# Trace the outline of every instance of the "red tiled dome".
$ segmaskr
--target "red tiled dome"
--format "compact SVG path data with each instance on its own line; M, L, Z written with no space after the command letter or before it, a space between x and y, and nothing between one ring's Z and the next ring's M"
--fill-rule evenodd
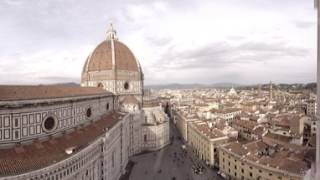
M111 40L105 40L97 46L95 50L93 52L88 58L84 67L84 72L96 71L111 70L112 70L112 44ZM114 45L115 61L115 68L118 70L139 71L139 68L136 60L133 54L129 48L124 44L121 42L117 40L113 40Z

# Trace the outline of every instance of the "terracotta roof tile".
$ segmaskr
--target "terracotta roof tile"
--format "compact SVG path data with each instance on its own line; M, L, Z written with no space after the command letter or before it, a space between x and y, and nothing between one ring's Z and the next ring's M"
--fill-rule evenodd
M50 85L27 86L21 85L0 85L0 101L15 100L23 100L42 99L59 98L77 96L93 95L102 94L111 94L110 92L106 91L101 88L89 87L72 86Z
M235 120L233 121L232 122L232 126L237 126L248 129L248 130L252 131L254 128L255 127L259 124L253 121L247 120Z
M98 45L89 58L88 62L89 64L85 63L85 68L87 65L87 71L94 71L111 70L112 68L112 51L111 42L110 40L106 40L104 41ZM115 58L116 67L118 70L122 70L139 71L138 65L136 60L133 54L129 48L124 44L120 41L114 40Z
M136 97L132 95L127 95L129 96L126 96L122 99L120 103L137 104L139 103L139 102Z
M308 152L307 150L302 151L298 150L295 150L300 154L296 154L297 152L291 152L291 150L278 146L278 148L275 148L269 146L260 140L259 141L255 141L247 143L245 142L233 142L224 146L225 151L234 153L243 158L251 161L258 164L275 168L281 170L301 175L305 174L308 169L309 169L309 165L304 161L304 157L306 157ZM262 152L267 152L271 147L276 151L270 154L265 154Z
M47 166L65 159L75 154L68 155L65 151L68 148L73 147L77 147L77 152L81 150L87 146L92 142L105 133L105 129L113 127L116 124L123 118L124 114L114 112L107 114L103 115L99 120L81 129L77 129L69 134L53 139L43 142L35 142L29 145L21 146L9 149L0 149L0 176L6 176L20 174L33 170L39 169Z

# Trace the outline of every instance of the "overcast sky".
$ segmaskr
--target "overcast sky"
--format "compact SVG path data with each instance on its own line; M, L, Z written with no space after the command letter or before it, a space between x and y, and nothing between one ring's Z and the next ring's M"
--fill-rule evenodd
M88 54L102 41L106 38L106 32L110 22L113 22L114 26L118 33L119 40L125 43L133 52L141 64L145 75L145 84L190 83L206 83L229 82L246 84L272 82L304 83L316 80L316 14L312 0L140 0L0 0L0 84L30 84L68 82L75 82L79 83L82 67Z

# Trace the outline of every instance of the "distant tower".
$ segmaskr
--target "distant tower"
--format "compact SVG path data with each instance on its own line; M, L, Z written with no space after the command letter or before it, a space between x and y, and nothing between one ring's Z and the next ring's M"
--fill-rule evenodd
M273 97L273 90L272 83L270 80L269 91L269 101L272 101Z
M258 97L261 97L262 96L261 91L261 84L259 84L258 87Z

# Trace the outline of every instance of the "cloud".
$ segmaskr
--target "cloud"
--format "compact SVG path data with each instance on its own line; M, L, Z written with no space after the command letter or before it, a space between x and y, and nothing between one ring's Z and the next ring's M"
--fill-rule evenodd
M71 82L80 83L80 82L79 78L75 77L74 78L70 77L60 76L46 76L42 77L39 79L45 82L49 82L50 84L61 83L67 83Z
M315 24L316 26L315 22L309 21L296 21L295 24L298 28L309 28L314 27L315 29Z
M203 47L182 50L178 50L173 47L168 48L156 62L162 62L157 66L160 70L165 68L178 69L187 69L200 68L204 69L208 68L212 69L221 68L225 66L236 66L239 64L260 63L272 60L282 60L286 57L292 57L299 58L307 56L309 52L308 49L296 47L291 47L287 44L283 43L276 43L254 42L246 42L236 46L230 44L225 42L218 42L216 43L209 44Z
M273 79L274 81L289 82L293 81L306 82L315 80L316 68L315 45L316 33L315 29L316 19L315 12L311 1L292 0L249 0L244 2L236 0L204 0L200 2L195 0L157 0L153 1L141 0L120 0L116 1L104 0L67 0L48 1L32 0L28 1L18 0L2 0L0 4L0 83L50 83L74 81L79 81L82 67L87 56L104 38L109 23L113 22L120 40L129 46L142 65L146 80L146 84L161 84L169 82L183 82L187 83L202 82L219 82L223 81L239 83L246 82L263 82Z
M150 36L145 38L147 39L145 40L149 41L150 45L154 46L152 47L156 47L158 48L163 47L169 44L173 41L173 38L171 37L160 37Z

